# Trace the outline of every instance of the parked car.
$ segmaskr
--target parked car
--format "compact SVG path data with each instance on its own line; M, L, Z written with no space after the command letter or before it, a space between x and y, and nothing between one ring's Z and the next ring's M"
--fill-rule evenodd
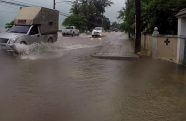
M101 27L95 27L95 29L93 29L92 33L92 37L102 37L103 35L104 29Z
M28 45L35 43L44 42L53 42L57 41L58 34L57 36L58 28L58 26L59 12L56 10L40 7L23 7L25 8L21 8L17 15L15 19L15 25L10 29L6 32L0 33L0 44L1 48L5 49L8 51L16 51L15 48L14 49L16 43L18 43Z
M114 28L113 31L115 32L119 32L119 29L118 28Z
M70 26L66 27L66 28L62 30L62 35L64 36L69 35L74 36L78 36L79 34L79 30L75 28L77 27L74 26Z

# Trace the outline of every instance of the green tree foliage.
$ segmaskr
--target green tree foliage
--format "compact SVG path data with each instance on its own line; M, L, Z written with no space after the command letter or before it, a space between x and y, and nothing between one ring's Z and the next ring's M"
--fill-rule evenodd
M87 22L85 17L75 14L72 14L72 15L66 18L63 23L64 26L75 26L81 31L85 30L86 28L86 24Z
M119 30L121 26L120 24L116 22L112 22L111 27L110 26L111 30Z
M177 18L175 17L176 13L177 13L186 6L186 0L141 0L142 4L142 17L141 21L142 25L141 30L145 32L152 33L154 27L158 27L161 34L177 34ZM126 3L126 7L121 10L119 18L122 19L123 19L122 28L126 31L130 33L134 33L135 14L134 0L128 0Z
M126 8L124 8L118 13L120 13L118 18L121 19L125 20L124 21L121 25L121 29L124 31L128 32L130 34L128 35L133 34L134 34L135 30L135 7L134 0L130 0L130 1L128 0L126 3Z
M109 30L111 25L109 18L108 18L104 16L103 15L102 24L101 26L106 30Z
M6 23L5 28L7 29L11 28L14 24L14 21L10 21L12 22Z
M90 30L97 26L102 26L106 29L108 29L110 27L110 23L109 19L104 16L105 8L111 6L112 2L109 0L76 0L75 2L74 0L71 10L72 15L71 14L70 19L71 17L72 16L78 16L82 17L84 19L84 23L85 27L79 27L81 28L85 28L89 30ZM69 16L66 20L67 21L69 21ZM65 21L63 24L66 23Z

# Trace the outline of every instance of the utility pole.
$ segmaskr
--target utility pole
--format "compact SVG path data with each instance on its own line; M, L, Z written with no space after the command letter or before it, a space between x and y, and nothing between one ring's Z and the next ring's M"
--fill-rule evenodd
M136 25L135 30L135 53L136 53L140 52L141 48L141 0L135 0L135 6L136 10L135 8L136 17L135 21Z
M56 0L53 0L53 9L57 8L56 7Z

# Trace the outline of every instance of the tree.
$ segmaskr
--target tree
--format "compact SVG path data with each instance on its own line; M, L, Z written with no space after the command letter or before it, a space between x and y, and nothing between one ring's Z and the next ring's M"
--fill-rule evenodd
M154 27L158 27L161 34L177 34L177 18L175 16L177 12L185 7L186 3L186 1L184 0L165 0L167 1L161 0L154 0L149 2L148 0L147 1L143 1L149 4L149 6L144 6L143 15L143 20L149 23L144 23L143 30L146 29L148 33L149 31L151 34L154 28Z
M123 20L123 23L121 25L121 29L126 32L128 32L129 36L129 37L135 33L135 7L134 0L129 0L125 3L126 5L126 7L119 11L119 16L118 18Z
M73 2L73 5L71 9L71 13L78 14L88 15L88 12L90 12L90 14L94 13L103 15L104 11L105 13L105 8L112 5L113 3L112 4L111 0L77 0Z
M12 27L14 25L14 21L12 21L10 22L5 24L5 28L8 29Z
M121 24L119 24L119 23L115 21L116 22L112 22L111 27L110 26L111 30L120 30L121 26Z
M114 28L118 28L119 29L120 28L120 24L115 21L116 22L112 22L111 27Z
M141 31L149 33L152 33L154 28L154 27L158 27L161 34L177 34L177 19L175 16L178 11L184 8L185 8L186 2L185 0L141 0L141 7L142 11L141 16ZM135 14L134 0L128 0L126 3L126 7L121 10L119 18L123 20L122 26L122 30L123 29L130 34L133 34L134 32Z
M86 29L86 25L87 21L86 21L85 17L77 15L78 14L72 14L72 15L66 18L63 23L64 26L75 26L81 31L85 30Z
M103 15L102 26L105 30L109 30L111 25L109 18L106 17L104 16Z
M84 22L85 26L88 30L91 30L97 26L102 26L105 28L103 29L108 29L110 26L110 20L104 16L105 8L109 6L111 6L112 2L109 0L76 0L75 2L74 0L70 13L71 11L72 16L77 15L81 17L83 17L86 22ZM66 21L67 21L71 20L69 18L68 20L69 16L67 19ZM71 15L70 17L71 18Z

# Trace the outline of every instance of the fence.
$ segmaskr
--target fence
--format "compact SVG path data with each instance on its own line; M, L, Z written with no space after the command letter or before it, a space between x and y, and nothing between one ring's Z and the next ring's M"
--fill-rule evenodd
M156 27L153 35L147 35L143 34L142 37L141 46L143 51L145 55L150 56L154 57L152 58L162 59L170 61L177 63L178 63L178 43L180 38L176 35L159 35L158 29Z

